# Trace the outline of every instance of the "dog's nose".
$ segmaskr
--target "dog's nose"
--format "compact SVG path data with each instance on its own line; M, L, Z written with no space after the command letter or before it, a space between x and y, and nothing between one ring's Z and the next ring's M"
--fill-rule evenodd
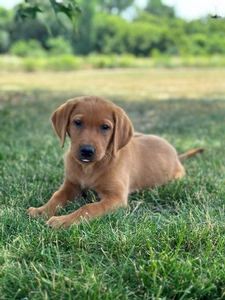
M95 150L93 146L89 145L82 145L80 148L80 154L82 158L84 158L88 159L92 158L95 153Z

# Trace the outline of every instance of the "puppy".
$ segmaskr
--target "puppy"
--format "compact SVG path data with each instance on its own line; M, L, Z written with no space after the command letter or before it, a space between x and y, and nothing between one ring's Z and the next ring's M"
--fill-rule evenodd
M56 133L60 139L63 147L67 133L71 141L70 147L66 154L65 161L65 178L63 183L59 190L55 192L49 201L44 205L38 208L30 207L27 212L28 215L33 217L45 215L52 217L46 223L54 228L67 227L72 224L78 223L81 219L88 220L101 216L114 211L119 207L127 205L128 194L139 189L151 188L182 177L185 172L174 147L162 138L152 135L146 135L139 133L134 133L132 125L128 117L121 108L108 101L98 97L87 97L71 99L57 109L53 114L51 120ZM72 201L76 198L82 196L82 189L91 189L97 192L101 201L85 205L69 215L57 216L52 216L59 211L60 207L64 207L68 201ZM196 149L184 154L179 158L189 157L204 150L202 149Z

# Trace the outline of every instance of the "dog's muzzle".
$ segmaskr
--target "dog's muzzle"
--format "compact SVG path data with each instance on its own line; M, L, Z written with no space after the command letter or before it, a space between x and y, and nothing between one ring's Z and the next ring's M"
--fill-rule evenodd
M93 146L89 145L82 145L81 147L80 145L79 152L79 158L82 162L87 163L92 162L94 160L95 154L95 148Z

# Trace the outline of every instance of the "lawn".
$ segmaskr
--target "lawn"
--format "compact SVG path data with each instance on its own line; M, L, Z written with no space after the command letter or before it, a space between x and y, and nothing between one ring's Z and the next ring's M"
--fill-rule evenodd
M70 72L0 73L0 220L1 224L0 243L0 299L40 300L45 299L113 299L225 299L225 293L225 159L224 152L225 98L224 69L189 69L114 70L99 70ZM45 226L45 221L41 219L29 219L24 213L29 206L39 206L47 201L63 180L63 156L69 143L62 149L49 121L52 111L67 99L84 94L94 94L106 97L125 109L137 131L157 134L164 137L175 146L180 153L196 147L205 147L205 153L184 161L187 175L182 179L152 190L139 191L129 197L129 207L90 222L55 231ZM86 199L82 198L63 209L62 214L70 213L85 203L97 200L93 192L89 192Z

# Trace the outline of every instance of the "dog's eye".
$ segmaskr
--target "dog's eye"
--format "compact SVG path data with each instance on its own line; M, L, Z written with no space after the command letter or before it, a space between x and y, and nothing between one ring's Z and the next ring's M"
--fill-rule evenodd
M108 124L103 124L101 127L102 132L103 131L106 131L110 129L110 126L106 125Z
M77 127L81 127L82 125L82 121L80 120L75 120L74 123Z

